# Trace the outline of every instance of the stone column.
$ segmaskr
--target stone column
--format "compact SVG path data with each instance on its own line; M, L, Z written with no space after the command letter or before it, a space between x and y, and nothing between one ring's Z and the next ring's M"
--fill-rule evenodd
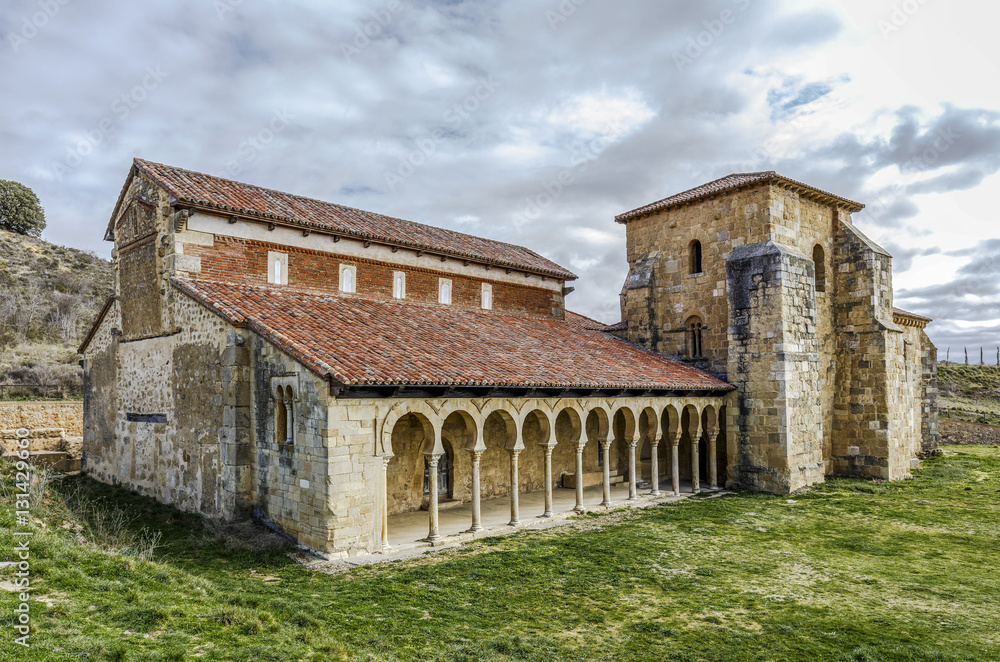
M429 534L426 541L433 544L441 539L439 531L438 492L438 478L437 471L441 454L427 454L427 459L429 466L430 500L429 511Z
M600 505L604 507L610 507L612 503L611 498L610 465L610 458L609 454L611 443L611 439L607 439L601 443L604 458L603 467L603 500Z
M651 472L652 488L650 494L655 497L660 496L659 485L659 471L658 450L659 440L653 439L650 441L651 447Z
M636 447L639 439L632 439L627 442L629 449L629 459L628 463L629 467L629 501L634 501L638 500L637 491L636 462Z
M700 477L699 444L701 437L700 427L692 436L692 447L691 451L692 471L692 493L697 494L700 490Z
M679 496L680 494L679 456L680 435L672 441L672 488L674 496Z
M479 531L483 528L481 522L481 459L483 451L472 451L473 470L472 485L472 524L468 532L473 533Z
M708 442L709 463L708 461L710 486L713 490L718 488L717 448L717 438L719 433L716 431L709 433Z
M584 500L583 477L583 451L587 442L578 442L576 446L576 504L573 512L581 513L584 511L583 500Z
M548 518L553 516L552 508L553 496L552 465L552 457L554 449L554 445L544 445L545 454L544 465L545 487L545 508L544 513L539 517Z
M294 424L294 402L291 398L285 401L286 411L286 444L293 444L294 434L293 436Z
M383 492L382 523L381 521L381 550L390 550L388 527L389 508L388 497L388 492L387 471L389 463L393 456L383 456L382 480Z
M510 451L511 457L511 464L510 471L511 475L510 498L511 521L507 524L510 526L516 526L520 525L519 516L519 479L518 466L519 450Z

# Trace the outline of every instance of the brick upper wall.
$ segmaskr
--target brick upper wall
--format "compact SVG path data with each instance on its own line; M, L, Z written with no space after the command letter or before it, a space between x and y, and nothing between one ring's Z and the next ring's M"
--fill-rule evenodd
M560 293L539 288L513 285L497 281L490 281L403 265L395 265L277 244L220 236L216 236L213 247L190 244L184 246L184 253L201 259L200 278L251 284L266 284L268 273L268 251L288 254L288 286L297 289L313 289L339 292L340 264L357 266L357 295L379 299L392 299L394 271L406 273L406 300L437 304L439 278L451 279L453 288L452 305L459 308L481 309L481 285L487 281L493 288L493 311L563 319L565 313Z

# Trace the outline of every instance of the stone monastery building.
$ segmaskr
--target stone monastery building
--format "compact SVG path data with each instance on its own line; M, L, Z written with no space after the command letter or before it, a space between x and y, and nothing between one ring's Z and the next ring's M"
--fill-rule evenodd
M104 236L114 242L115 290L85 341L85 469L94 477L215 518L261 517L316 552L334 556L368 554L387 548L393 522L404 513L427 510L429 541L481 525L481 501L507 499L513 526L523 517L552 516L556 494L580 510L611 505L614 486L629 498L721 487L788 493L823 482L827 474L902 479L936 443L936 352L923 330L930 320L893 308L891 256L855 228L850 214L863 206L770 172L730 176L618 216L626 226L629 274L621 295L623 321L611 327L565 310L573 274L529 249L135 159ZM440 525L439 510L464 503L471 517L454 531ZM544 512L521 513L519 495L544 493Z

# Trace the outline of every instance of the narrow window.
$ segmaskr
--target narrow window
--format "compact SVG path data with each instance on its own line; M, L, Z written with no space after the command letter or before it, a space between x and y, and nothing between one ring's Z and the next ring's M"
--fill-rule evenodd
M292 445L294 438L294 395L291 386L285 386L285 393L284 401L285 409L285 420L286 424L285 435L285 444Z
M703 273L702 262L702 245L700 241L696 240L691 243L690 250L690 274L698 274Z
M274 439L274 443L279 445L285 442L287 438L287 428L288 410L285 402L284 391L283 387L278 386L275 395Z
M492 310L493 306L493 296L492 285L484 283L482 286L482 300L481 305L483 310Z
M816 245L813 252L813 258L815 265L815 278L816 292L826 292L826 265L824 248L820 245Z
M439 303L444 304L452 304L452 281L449 279L439 279Z
M402 300L406 298L406 277L404 272L394 272L393 298Z
M342 293L356 293L356 266L341 265L340 270L340 281L339 288Z
M689 358L703 358L703 324L700 318L695 316L690 318L686 324L687 334L687 353Z
M268 282L272 284L285 285L288 283L287 254L274 252L268 252Z

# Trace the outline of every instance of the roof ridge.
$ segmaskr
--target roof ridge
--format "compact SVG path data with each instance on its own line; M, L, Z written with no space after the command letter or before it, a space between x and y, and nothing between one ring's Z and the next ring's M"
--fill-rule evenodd
M463 232L448 228L388 215L383 213L349 206L338 203L236 180L207 173L140 158L135 156L132 161L141 167L144 173L157 181L160 185L169 190L175 188L166 182L162 181L142 165L148 164L201 177L205 177L243 187L248 187L260 191L277 194L300 200L327 205L350 212L372 215L391 221L403 223L449 234L455 237L467 238L485 241L525 251L536 257L551 261L528 247L522 245Z

